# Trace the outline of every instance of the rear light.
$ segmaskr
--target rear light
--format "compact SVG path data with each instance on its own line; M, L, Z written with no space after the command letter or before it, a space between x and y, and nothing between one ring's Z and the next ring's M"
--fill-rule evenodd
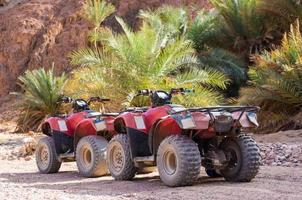
M231 130L233 123L233 117L230 115L232 114L224 113L220 115L216 115L215 117L214 124L214 128L216 132L229 132Z

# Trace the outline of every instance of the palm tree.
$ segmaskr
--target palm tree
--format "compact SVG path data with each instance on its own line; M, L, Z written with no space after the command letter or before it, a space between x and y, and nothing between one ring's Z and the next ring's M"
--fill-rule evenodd
M67 79L64 73L60 77L55 77L53 68L46 72L42 67L41 69L30 71L26 71L25 74L19 77L19 84L24 91L24 93L15 93L21 96L23 102L20 104L21 112L18 119L17 129L23 131L34 130L38 129L43 119L48 115L52 115L56 114L59 110L59 106L56 101L63 95L63 88Z
M292 116L300 111L302 106L302 39L298 21L295 26L292 26L289 35L285 34L281 47L273 51L264 53L263 55L255 57L255 65L250 69L249 74L251 79L250 83L250 87L243 88L241 92L241 97L239 100L240 103L244 103L260 105L262 108L262 117L268 124L284 122L284 121L288 122L289 116Z
M115 7L110 3L106 2L106 0L87 0L84 2L83 11L83 17L91 23L93 24L94 28L94 29L90 34L90 40L94 45L96 48L98 40L103 36L99 35L99 30L101 27L102 22L109 16L113 13L115 12Z
M208 12L203 12L203 14L207 16L200 16L203 18L196 22L193 27L192 40L198 44L202 43L212 47L217 47L232 51L240 55L244 58L248 60L250 54L258 53L265 49L270 48L271 41L275 39L273 33L274 29L271 24L265 24L265 15L258 12L258 7L259 1L255 0L210 0L215 9ZM204 45L198 45L201 50Z
M139 89L169 89L173 87L185 87L194 88L198 92L191 96L191 101L183 102L192 105L207 105L216 103L221 100L221 95L214 90L217 88L225 88L226 81L226 77L222 74L214 70L205 69L201 70L198 67L198 61L194 54L194 50L190 41L186 39L182 32L170 27L181 27L178 22L172 24L165 18L158 17L165 11L158 11L159 16L146 12L141 12L142 24L141 28L136 32L132 31L121 18L115 18L123 29L124 34L109 33L106 29L106 37L101 38L103 49L87 48L76 51L71 55L72 64L84 67L100 68L101 77L105 80L104 82L114 85L115 91L125 97L130 94ZM168 7L169 13L173 9ZM178 9L177 13L182 14ZM112 94L111 90L108 95Z
M260 0L259 3L258 8L259 12L265 15L267 23L271 23L279 25L275 28L279 28L282 33L283 33L289 30L289 28L290 24L294 23L297 19L302 17L302 2L299 0L274 0L273 2L269 0Z
M193 41L194 48L195 48L198 54L198 58L201 64L199 68L204 68L204 66L217 70L225 74L230 78L231 82L225 91L226 97L233 97L238 96L238 92L240 87L246 82L247 76L247 65L246 60L232 52L228 49L230 41L224 41L220 40L224 34L221 28L218 27L219 21L218 12L214 10L210 11L206 11L202 10L195 19L188 30L188 38Z

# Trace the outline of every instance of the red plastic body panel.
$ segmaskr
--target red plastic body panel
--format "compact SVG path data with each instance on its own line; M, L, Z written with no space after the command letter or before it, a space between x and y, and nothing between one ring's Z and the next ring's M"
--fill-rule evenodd
M51 117L47 119L46 119L42 125L42 126L47 124L49 125L51 130L54 130L64 132L66 133L68 131L64 131L60 130L59 123L59 121L64 121L67 119L63 118L55 117Z
M82 112L74 113L69 116L66 118L66 122L68 129L67 135L72 136L74 135L76 128L81 121L84 120L87 115L87 112L83 112L85 111Z
M125 112L115 119L116 121L120 121L122 120L125 124L126 127L130 128L137 129L142 132L146 134L148 134L150 129L152 128L152 126L155 122L163 117L168 116L168 112L167 111L171 109L169 106L160 106L162 107L151 108L147 110L147 111L143 113L133 112ZM137 123L135 119L135 118L140 117L141 117L143 121L144 125L143 124L144 128L138 127Z
M137 113L125 112L115 119L115 122L120 121L122 120L125 124L125 126L130 128L137 129L138 129L142 132L147 133L147 129L146 128L142 128L140 129L138 128L136 123L135 121L135 117L143 117L142 113Z
M82 121L78 123L77 127L75 129L75 134L79 137L83 137L89 135L96 135L97 131L92 119L83 119Z
M94 123L94 119L92 118L86 118L88 119L84 119L79 122L75 130L75 134L79 137L82 137L90 135L96 135L97 133L97 129ZM109 117L105 117L101 118L105 121L106 127L106 131L112 132L112 133L114 132L113 121L114 121L114 117L107 116Z
M166 117L168 118L163 119L157 124L156 133L157 134L161 135L165 137L171 135L171 134L174 135L181 134L182 130L177 123L173 118L169 116L170 117Z
M43 124L47 124L49 125L51 130L55 130L60 132L64 132L67 135L72 137L76 134L81 137L89 135L96 135L97 132L95 127L93 118L86 118L89 113L84 111L83 112L73 113L68 116L65 118L55 117L51 117L45 120ZM111 116L102 117L102 118L105 122L106 126L106 131L114 132L114 130L113 123L115 118ZM67 130L62 130L59 125L59 121L64 121L66 125Z
M193 129L201 130L205 130L209 128L209 123L211 118L210 117L208 114L201 112L195 112L191 113L191 115L195 123L196 127Z

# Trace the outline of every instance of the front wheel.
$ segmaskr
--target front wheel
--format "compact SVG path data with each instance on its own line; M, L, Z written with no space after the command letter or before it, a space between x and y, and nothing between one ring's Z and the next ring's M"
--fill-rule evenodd
M41 139L40 139L37 145L36 151L35 156L36 154L36 163L38 168L40 172L46 174L53 173L57 173L59 170L61 166L61 162L58 160L56 152L55 145L53 138L48 136Z
M197 178L200 173L201 161L200 153L197 144L186 136L178 135L174 135L168 137L162 141L159 147L157 155L157 165L160 177L163 182L167 185L172 187L181 186L192 185Z
M119 134L115 136L114 136L109 143L107 150L107 162L109 170L112 176L116 180L130 180L134 177L137 172L137 168L134 166L134 162L132 161L131 156L129 140L128 136L124 134Z
M81 175L87 177L96 177L105 175L108 173L108 169L106 163L106 148L108 144L107 140L101 136L97 136L93 135L94 136L88 136L81 138L81 139L78 144L76 150L76 163L78 167L78 169Z
M228 161L227 165L224 169L220 170L221 174L227 181L234 182L248 182L252 180L257 174L259 170L260 164L260 150L255 141L252 137L244 134L243 134L233 138L227 138L222 142L221 147L225 154Z

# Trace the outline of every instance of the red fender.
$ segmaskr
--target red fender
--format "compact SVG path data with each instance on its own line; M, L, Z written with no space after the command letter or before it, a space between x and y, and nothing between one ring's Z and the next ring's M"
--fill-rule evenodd
M165 117L160 120L155 124L154 125L153 132L151 133L152 135L152 150L155 156L157 152L157 150L161 142L162 141L167 137L171 135L177 135L182 133L182 130L178 124L175 120L175 119L170 116L166 117Z
M66 133L68 134L68 130L65 119L64 118L54 117L50 117L43 122L42 126L42 130L43 134L50 135L50 134L52 131L53 130Z
M97 131L92 119L84 119L78 123L75 129L74 135L76 136L74 137L80 137L80 138L85 136L92 135L96 135Z
M98 133L98 131L106 131L107 133L109 132L111 136L115 134L114 127L113 128L114 117L108 116L101 119L104 121L105 126L103 126L103 130L98 130L98 129L95 124L93 118L90 118L84 119L78 123L75 129L74 135L75 141L74 139L75 145L75 147L80 138L91 135L97 135Z
M114 128L116 132L121 133L122 131L122 127L124 127L136 129L142 132L147 133L147 131L143 114L141 113L136 113L126 112L122 114L114 120Z

